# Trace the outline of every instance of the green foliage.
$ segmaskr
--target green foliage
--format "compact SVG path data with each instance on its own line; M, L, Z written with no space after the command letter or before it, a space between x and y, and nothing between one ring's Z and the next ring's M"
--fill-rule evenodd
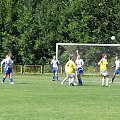
M37 64L48 63L48 59L50 59L52 55L55 51L55 46L57 42L66 42L89 43L120 43L120 5L118 0L102 0L95 1L97 0L71 0L67 1L65 0L40 0L42 1L34 0L1 0L0 3L0 46L1 50L0 55L0 59L4 58L5 53L10 50L13 52L14 58L15 63L28 64ZM111 41L110 38L112 35L116 35L116 41Z

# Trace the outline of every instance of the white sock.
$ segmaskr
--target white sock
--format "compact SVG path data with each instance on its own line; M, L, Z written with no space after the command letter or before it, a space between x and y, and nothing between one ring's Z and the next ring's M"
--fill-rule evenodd
M61 82L63 83L69 78L67 77Z
M75 84L74 83L74 78L75 77L71 78L71 83Z
M109 80L110 79L106 78L106 86L108 86Z
M104 83L105 79L103 77L102 82L102 86L104 86Z
M69 78L69 86L71 83L71 78Z

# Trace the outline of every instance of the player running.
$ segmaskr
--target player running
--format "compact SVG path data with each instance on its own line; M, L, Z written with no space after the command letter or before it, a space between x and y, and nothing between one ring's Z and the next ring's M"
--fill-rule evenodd
M76 73L78 81L78 86L82 86L83 84L82 80L81 79L81 74L82 74L84 70L83 67L84 63L83 59L81 59L79 54L78 53L77 58L75 62L77 70Z
M104 83L106 79L106 87L108 87L109 80L108 77L109 76L108 71L108 67L107 54L102 54L102 58L99 62L98 64L100 67L100 74L103 76L102 81L102 86L105 86Z
M12 72L12 66L13 62L11 58L12 57L12 53L10 51L6 56L6 58L2 60L1 65L1 67L4 63L4 73L5 73L1 82L2 83L4 83L6 78L7 78L7 77L9 74L10 84L15 84L13 83Z
M54 56L53 57L52 61L51 59L52 70L53 74L52 79L53 82L55 80L55 76L57 81L58 81L58 73L59 61L55 59L57 58Z
M65 69L66 78L64 78L64 80L60 83L62 84L67 80L69 79L68 75L68 71L69 67L67 63L66 62ZM69 59L70 61L70 56Z
M114 83L113 82L117 74L120 74L120 58L117 56L116 55L115 66L112 67L116 67L113 75L112 80L110 83Z

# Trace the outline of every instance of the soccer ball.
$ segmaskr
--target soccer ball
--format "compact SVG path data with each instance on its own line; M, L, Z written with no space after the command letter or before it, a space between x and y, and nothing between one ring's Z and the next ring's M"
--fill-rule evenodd
M111 40L115 40L116 39L114 35L113 37L112 35Z

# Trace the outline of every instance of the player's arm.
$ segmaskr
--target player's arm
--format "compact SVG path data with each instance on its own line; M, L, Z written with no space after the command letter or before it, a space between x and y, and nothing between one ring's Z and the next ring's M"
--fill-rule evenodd
M10 58L8 64L10 66L12 66L13 62L12 58L11 60Z
M57 66L61 65L60 64L59 60L58 62L57 60Z
M52 66L53 62L51 59L51 64Z
M81 67L85 66L84 65L84 61L82 59L81 63Z
M116 60L115 63L112 67L113 68L117 67L116 66Z
M1 62L1 66L5 63L5 59L4 58Z
M98 63L99 67L101 63L101 59Z

